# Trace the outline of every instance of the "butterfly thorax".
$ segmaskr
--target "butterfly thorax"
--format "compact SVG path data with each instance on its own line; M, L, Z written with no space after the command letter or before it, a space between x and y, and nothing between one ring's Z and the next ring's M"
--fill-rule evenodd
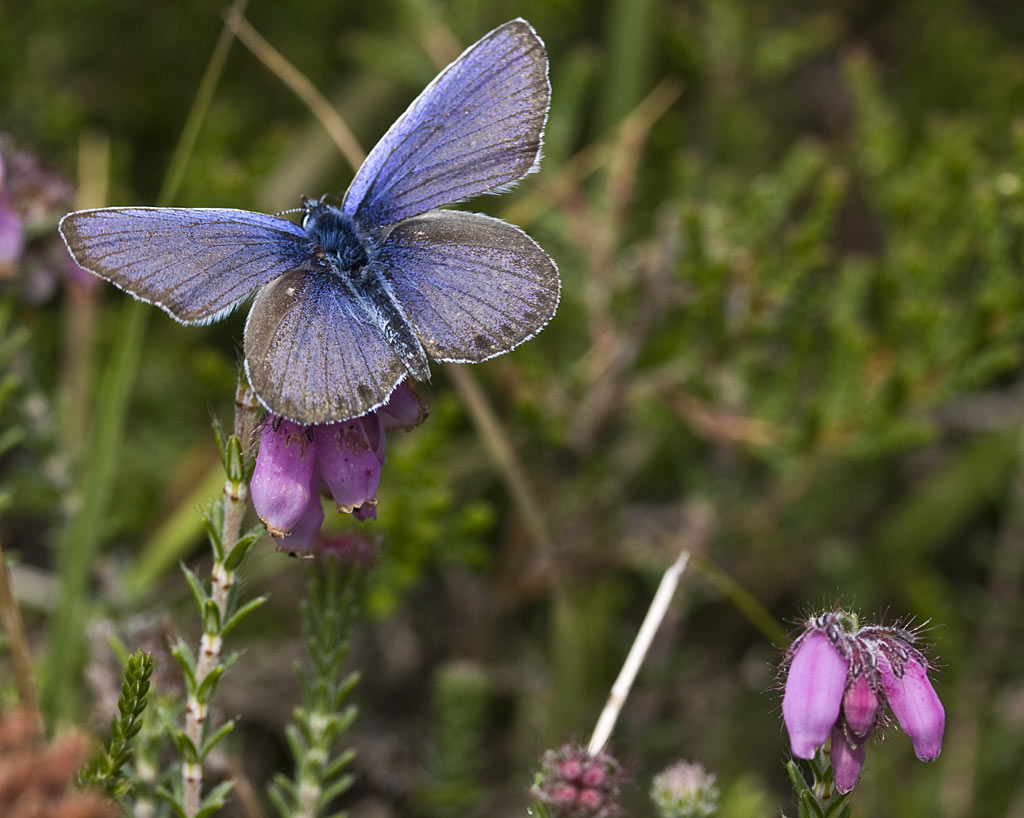
M377 242L361 230L353 218L337 207L320 202L308 202L302 226L313 244L312 258L316 273L336 276L349 296L357 313L377 327L389 346L412 376L418 380L429 379L429 368L425 352L379 265L374 263Z

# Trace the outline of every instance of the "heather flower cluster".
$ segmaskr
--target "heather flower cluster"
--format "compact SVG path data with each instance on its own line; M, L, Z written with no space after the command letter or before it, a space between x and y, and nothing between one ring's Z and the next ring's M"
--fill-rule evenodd
M720 793L716 783L716 776L708 771L699 763L679 761L655 776L652 782L650 794L660 818L710 818L716 811L719 805Z
M817 748L831 738L830 755L836 786L841 793L849 792L856 784L866 756L866 742L875 727L887 722L886 708L911 740L918 759L934 761L940 753L945 723L944 709L928 678L929 661L915 645L918 636L907 628L876 626L859 627L856 616L841 610L810 619L803 634L788 648L783 713L794 757L812 759Z
M32 154L15 148L7 136L0 132L0 280L12 277L19 266L24 268L23 295L30 301L43 302L53 294L62 280L89 288L98 284L98 279L82 270L73 260L51 230L57 213L64 211L73 199L73 189L66 179L46 167Z
M584 748L569 743L557 750L549 750L541 759L541 768L531 790L532 795L548 807L553 818L611 818L620 814L617 799L622 777L618 762L605 752L593 756Z
M383 406L363 416L338 423L305 426L271 414L263 425L260 445L250 486L252 503L257 515L282 549L294 553L309 552L324 520L320 489L325 486L341 513L351 513L361 520L376 519L376 495L385 458L386 433L395 428L413 428L424 420L425 410L412 388L403 382Z

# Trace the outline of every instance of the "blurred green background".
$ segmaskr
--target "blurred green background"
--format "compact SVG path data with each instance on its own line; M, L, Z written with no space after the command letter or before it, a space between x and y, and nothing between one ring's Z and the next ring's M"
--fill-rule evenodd
M718 774L727 817L790 813L777 683L782 628L839 601L875 619L926 622L948 718L945 748L936 764L920 765L902 733L871 744L854 815L1024 817L1024 471L1024 7L1007 0L792 2L727 0L250 2L246 18L329 98L367 150L444 63L498 23L524 15L549 46L553 99L542 169L510 193L468 204L524 226L559 263L564 293L556 320L530 344L471 370L501 427L496 444L444 366L420 392L433 411L425 426L390 441L377 522L358 526L382 543L365 622L353 650L361 714L351 734L360 780L344 801L354 816L523 816L534 762L544 748L588 736L662 572L685 546L696 556L611 743L629 771L628 814L652 815L645 796L651 776L678 757L701 761ZM7 502L0 519L0 541L18 562L15 578L43 678L48 645L103 617L121 634L197 633L177 560L203 565L205 551L197 512L221 487L209 414L229 422L245 311L209 328L182 328L156 309L129 328L127 297L108 286L87 290L54 273L54 226L70 198L37 215L27 255L2 280L4 378L0 428L21 430L0 464ZM99 204L155 203L222 25L221 4L192 0L171 4L58 0L0 4L0 149L32 152ZM353 172L303 104L241 44L234 42L172 203L278 211L298 205L299 196L343 191ZM281 729L295 703L302 565L275 553L269 540L250 567L249 588L274 595L237 636L246 653L224 681L219 706L241 722L229 745L256 786L288 763ZM74 663L61 708L72 721L110 718ZM78 582L73 622L61 624L62 591ZM502 440L516 456L512 466L493 455ZM94 638L80 659L103 663Z

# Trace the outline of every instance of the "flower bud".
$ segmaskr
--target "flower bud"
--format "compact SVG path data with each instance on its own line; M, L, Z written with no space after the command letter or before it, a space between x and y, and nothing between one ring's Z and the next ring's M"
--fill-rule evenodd
M866 757L866 745L861 741L856 748L852 748L848 743L843 730L838 726L832 730L831 738L830 755L836 788L841 793L850 792L856 785Z
M660 818L707 818L717 812L720 795L715 775L706 771L702 764L680 761L667 768L653 778L650 794Z
M910 655L902 665L901 673L898 660L894 663L885 651L878 651L877 659L882 687L889 705L901 727L911 739L917 757L923 761L934 761L940 753L945 723L944 709L927 676L926 668L914 655Z
M795 646L787 675L782 709L794 756L807 759L813 758L816 748L826 741L839 715L845 689L848 663L824 633L813 629L806 632Z
M279 538L287 535L298 522L310 504L311 494L310 488L316 463L316 445L307 438L305 427L291 421L270 416L264 427L250 487L252 503L257 515L272 535Z
M879 703L877 694L872 688L867 674L860 674L846 690L843 700L843 713L849 730L859 739L865 739L874 725Z
M376 411L382 420L385 431L395 428L411 429L421 424L426 417L427 411L414 390L407 381L403 381L392 393L387 402Z

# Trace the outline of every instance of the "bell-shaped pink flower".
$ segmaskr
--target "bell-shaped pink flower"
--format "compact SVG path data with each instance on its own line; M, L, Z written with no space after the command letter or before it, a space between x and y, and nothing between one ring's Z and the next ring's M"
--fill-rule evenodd
M264 427L250 487L253 506L259 518L273 536L280 538L289 534L306 511L312 496L310 487L314 480L314 471L317 461L316 444L307 437L305 427L291 421L270 416Z
M381 419L385 431L395 428L411 429L421 424L427 415L427 411L416 393L406 380L402 382L392 393L386 404L379 408L377 412Z
M853 748L848 743L841 727L837 726L831 732L830 756L836 788L841 793L850 792L856 785L866 757L866 746L863 742L859 742L857 747Z
M863 739L867 737L874 725L879 704L877 693L872 689L867 673L862 673L847 687L843 700L843 712L848 729L859 739Z
M842 656L824 633L814 629L807 631L795 648L788 671L782 707L784 719L790 738L793 755L799 758L809 759L814 757L815 748L825 743L838 718L843 700L849 661Z
M374 505L381 476L381 464L367 434L366 427L361 418L334 424L316 426L315 433L317 452L317 462L320 472L334 499L339 511L348 514L366 504Z
M940 753L945 723L944 709L935 691L927 677L926 667L911 654L903 664L902 674L898 674L891 661L884 651L878 651L877 661L882 687L889 705L901 727L911 739L917 757L923 761L934 761Z
M286 536L274 536L278 549L293 555L307 553L314 548L325 516L319 492L320 482L320 476L315 471L312 475L309 488L310 500L299 518Z

